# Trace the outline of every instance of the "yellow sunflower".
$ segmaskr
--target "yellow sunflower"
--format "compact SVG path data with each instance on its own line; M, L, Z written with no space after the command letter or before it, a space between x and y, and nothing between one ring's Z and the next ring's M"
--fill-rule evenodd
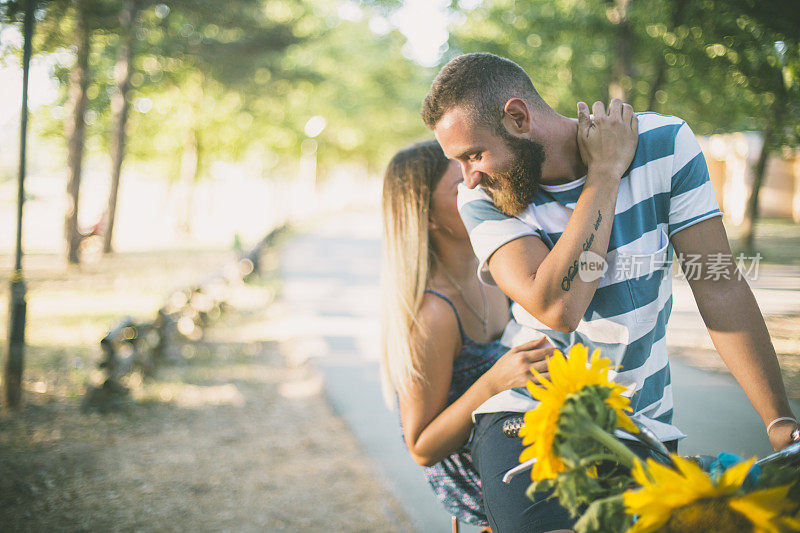
M632 471L633 478L642 486L641 490L624 492L624 501L627 513L639 516L627 533L635 533L683 531L700 531L774 533L800 528L800 521L785 516L795 505L786 498L789 486L766 489L743 495L736 495L756 458L743 462L725 471L716 483L695 463L673 454L672 458L679 471L647 458L647 468L638 460Z
M594 386L608 392L603 403L616 413L617 426L632 432L637 432L638 428L624 411L630 411L630 399L621 395L627 388L609 381L607 374L612 362L607 358L600 357L600 350L595 350L589 359L588 348L579 343L570 348L567 358L558 349L550 359L548 368L551 380L546 379L531 366L531 371L538 379L542 386L537 386L529 381L527 387L531 395L541 404L525 414L523 426L520 431L523 446L527 446L520 456L520 463L536 457L531 474L532 480L552 479L567 468L554 449L554 444L559 424L559 416L567 398L584 390L584 388Z

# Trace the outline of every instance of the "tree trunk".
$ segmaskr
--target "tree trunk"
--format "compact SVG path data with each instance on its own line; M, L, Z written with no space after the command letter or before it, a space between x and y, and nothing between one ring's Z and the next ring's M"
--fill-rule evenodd
M787 114L787 108L789 100L783 80L783 75L781 69L776 69L772 74L777 96L767 115L767 120L763 130L763 142L760 154L754 168L754 179L746 210L744 223L745 249L749 254L754 252L756 224L759 216L758 204L760 189L764 181L767 161L770 152L773 147L772 143L774 134L780 134L784 125L784 118Z
M7 346L8 348L3 382L6 402L11 409L19 408L22 400L22 381L25 353L25 337L27 308L25 284L22 263L23 254L22 239L23 208L25 199L24 184L26 173L29 76L34 24L34 0L27 0L24 7L25 11L23 29L24 39L22 64L23 68L22 105L20 116L20 143L19 174L17 204L17 224L14 272L11 277L8 314Z
M90 32L86 2L78 2L76 17L76 39L77 47L76 62L70 73L69 82L69 112L65 132L68 139L68 156L67 160L68 172L67 194L68 200L65 221L65 233L68 263L79 264L79 248L81 237L78 226L78 214L82 161L85 136L85 114L88 100L87 91L90 79L88 62L90 50Z
M743 226L744 242L744 248L747 253L753 253L755 241L755 229L759 214L759 208L758 204L760 189L763 184L767 161L770 150L770 143L773 131L774 123L768 123L763 132L763 142L760 153L753 170L754 176L751 191L748 199Z
M628 18L628 8L632 0L615 0L615 8L609 11L609 19L616 27L616 51L611 82L609 86L609 98L618 98L625 102L630 102L630 86L633 75L631 48L632 33Z
M111 173L111 178L103 239L103 253L108 254L113 252L112 242L119 185L126 141L126 127L129 107L128 98L134 53L133 48L134 37L133 32L138 9L137 0L126 0L120 19L121 24L120 45L117 56L117 63L115 67L115 76L117 84L117 90L111 99L111 106L114 117L114 126L111 153L112 162Z

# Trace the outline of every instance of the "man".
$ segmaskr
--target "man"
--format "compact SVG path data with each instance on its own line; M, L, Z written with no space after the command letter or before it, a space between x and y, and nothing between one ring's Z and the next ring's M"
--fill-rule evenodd
M682 119L650 113L635 115L630 107L612 99L608 110L595 101L592 118L585 103L578 104L578 121L559 115L542 100L526 73L514 62L489 54L467 54L451 60L438 74L423 105L422 116L448 156L462 164L465 184L459 191L459 209L479 260L479 275L485 283L496 283L515 303L511 312L524 331L544 333L562 350L577 342L598 348L620 368L613 380L632 386L634 418L676 449L677 440L685 437L672 423L672 394L664 332L672 305L670 272L672 246L681 257L701 256L703 269L687 278L716 348L768 428L768 438L776 451L788 445L797 423L789 407L774 350L755 299L734 264L703 156L692 132ZM485 425L497 426L509 412L529 410L536 402L511 389L492 398L477 411L475 436L486 435ZM506 413L485 417L480 413ZM709 276L712 261L715 273Z

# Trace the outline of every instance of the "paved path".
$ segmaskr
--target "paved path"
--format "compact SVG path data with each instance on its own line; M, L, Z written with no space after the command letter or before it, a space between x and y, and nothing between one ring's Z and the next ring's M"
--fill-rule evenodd
M379 346L379 297L378 288L380 261L379 241L380 221L375 212L332 216L296 237L287 245L282 262L283 301L286 306L285 320L276 326L281 337L291 341L294 357L309 358L324 376L329 400L358 437L378 473L402 503L420 531L448 531L448 516L435 500L417 465L413 463L402 443L396 414L388 411L382 403L378 373ZM672 367L676 406L676 424L690 436L681 443L681 454L716 453L723 450L746 455L764 455L771 451L760 420L739 387L730 376L699 371L673 360ZM763 278L756 285L756 296L766 311L782 312L799 308L800 275L790 272ZM702 323L685 286L677 283L675 311L677 329L670 333L701 335ZM800 414L800 402L793 402L794 412Z

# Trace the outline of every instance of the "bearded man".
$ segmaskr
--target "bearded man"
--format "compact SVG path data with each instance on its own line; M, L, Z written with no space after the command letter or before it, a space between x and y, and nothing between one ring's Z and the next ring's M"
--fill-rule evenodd
M665 333L672 304L671 272L673 248L680 256L701 258L689 282L715 347L763 420L772 446L778 451L788 445L797 423L790 410L776 357L762 315L745 280L736 269L702 152L689 126L680 118L652 113L634 114L630 106L613 99L607 107L595 101L592 117L586 104L578 103L578 120L561 116L543 101L525 71L511 61L491 54L465 54L450 61L438 74L422 106L422 118L435 135L447 156L460 162L465 180L458 193L459 209L479 261L478 274L483 282L498 285L514 302L505 344L513 346L536 335L545 335L562 351L579 342L602 351L618 368L611 379L630 387L634 420L652 430L673 452L684 435L672 422L673 402ZM537 405L523 390L512 389L493 397L473 414L475 426L471 443L474 461L483 482L486 509L494 531L539 531L571 527L563 518L537 515L537 502L524 501L524 479L516 486L499 484L497 472L514 465L521 449L518 439L504 439L499 428L504 420Z

